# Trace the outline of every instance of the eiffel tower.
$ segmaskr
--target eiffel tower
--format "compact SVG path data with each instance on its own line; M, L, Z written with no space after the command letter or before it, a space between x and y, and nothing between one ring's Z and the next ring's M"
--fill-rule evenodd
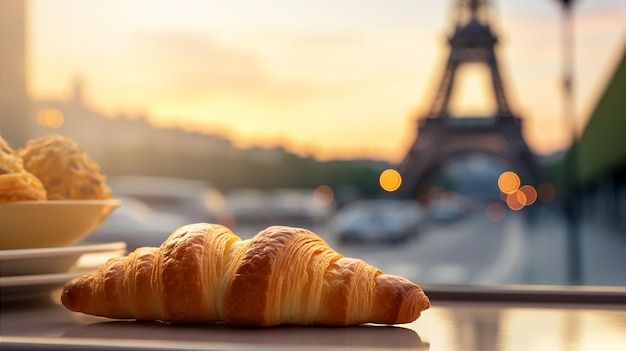
M520 177L523 183L531 184L539 179L540 170L522 135L521 119L512 112L509 106L498 67L494 48L498 41L488 22L489 5L487 0L457 0L455 6L456 22L453 34L449 38L450 52L446 67L430 110L417 124L417 137L404 159L398 167L403 179L401 193L413 198L422 199L429 187L428 182L439 169L452 159L461 155L475 152L493 155L508 161L512 168ZM496 110L493 116L456 118L452 116L449 110L450 98L456 74L460 66L467 63L477 63L485 65L489 69L495 100Z

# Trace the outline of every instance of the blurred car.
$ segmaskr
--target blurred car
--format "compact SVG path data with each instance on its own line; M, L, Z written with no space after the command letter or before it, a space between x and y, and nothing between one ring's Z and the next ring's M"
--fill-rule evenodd
M205 181L177 178L146 176L120 176L108 178L108 182L116 198L120 196L139 200L155 211L182 216L189 223L203 222L216 223L231 226L233 221L232 217L223 194L209 183Z
M128 252L132 251L138 247L147 246L157 247L161 245L174 230L183 225L187 224L185 218L179 215L160 212L154 210L142 202L136 199L118 196L122 202L120 206L110 215L94 233L87 238L87 241L94 242L107 242L122 241L126 242Z
M420 205L413 201L406 201L386 199L374 199L372 200L361 200L350 204L338 211L329 224L330 232L338 236L338 240L342 243L359 242L373 242L396 243L402 242L419 235L426 227L428 221L426 213Z
M264 190L258 189L245 189L237 189L232 191L227 194L226 199L229 208L238 223L254 223L270 221L271 209L268 203L268 196Z
M315 189L288 189L282 188L271 190L268 195L269 205L272 219L278 223L297 225L314 225L324 223L331 212L333 208L332 203L321 200L316 194Z
M472 212L472 205L466 198L459 196L444 196L431 201L428 205L428 211L431 221L436 222L451 222L463 218Z

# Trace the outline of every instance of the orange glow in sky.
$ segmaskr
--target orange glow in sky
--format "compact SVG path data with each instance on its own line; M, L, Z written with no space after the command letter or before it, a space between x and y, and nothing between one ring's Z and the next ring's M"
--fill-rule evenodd
M73 81L82 80L86 106L110 118L121 113L131 116L143 115L156 126L177 127L227 136L238 146L284 146L301 155L313 155L321 159L367 157L401 161L415 136L415 118L424 114L430 105L447 59L446 37L450 34L452 1L335 2L330 0L314 1L191 0L169 1L32 0L28 3L27 90L31 99L69 100ZM499 37L498 52L499 66L511 108L524 119L524 133L530 147L538 153L552 152L569 144L570 138L562 117L559 5L553 1L527 2L496 0L492 26ZM626 3L619 0L578 1L576 7L576 120L579 130L585 124L622 50L626 23ZM479 114L493 109L486 70L470 66L460 69L451 108L456 115Z

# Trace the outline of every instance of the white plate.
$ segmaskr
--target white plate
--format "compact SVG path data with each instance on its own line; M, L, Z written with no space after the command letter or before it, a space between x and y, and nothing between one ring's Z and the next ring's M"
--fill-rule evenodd
M94 271L109 259L122 256L126 251L126 244L122 242L112 242L114 243L87 244L61 248L49 249L9 250L0 252L0 267L10 273L23 272L30 272L25 274L0 276L0 299L1 303L40 298L50 296L51 292L64 286L68 281L77 276ZM52 273L41 273L42 270L50 271L52 266L56 270L62 270Z
M49 274L35 275L0 277L0 299L1 303L35 299L44 297L53 291L63 286L71 279L84 273L80 271L70 272Z
M83 269L102 264L106 259L123 255L126 251L126 244L123 242L113 242L109 243L84 243L72 246L51 248L22 249L14 250L0 250L0 276L5 277L10 276L37 275L53 273L64 273L76 266L82 266Z

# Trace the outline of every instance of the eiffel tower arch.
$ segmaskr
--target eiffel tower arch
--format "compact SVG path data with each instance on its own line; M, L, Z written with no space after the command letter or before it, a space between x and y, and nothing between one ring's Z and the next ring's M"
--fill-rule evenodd
M427 114L417 121L417 136L405 157L398 167L403 179L401 193L414 198L421 198L427 190L429 181L438 170L454 158L471 153L480 153L492 155L508 162L524 183L533 184L540 179L540 170L532 153L522 135L522 119L511 111L504 89L494 48L499 41L489 25L489 5L487 0L457 0L455 6L455 25L453 34L449 38L450 51L447 63L430 109ZM450 112L450 97L459 67L468 63L477 63L485 66L490 73L496 109L493 116L481 117L454 117Z

